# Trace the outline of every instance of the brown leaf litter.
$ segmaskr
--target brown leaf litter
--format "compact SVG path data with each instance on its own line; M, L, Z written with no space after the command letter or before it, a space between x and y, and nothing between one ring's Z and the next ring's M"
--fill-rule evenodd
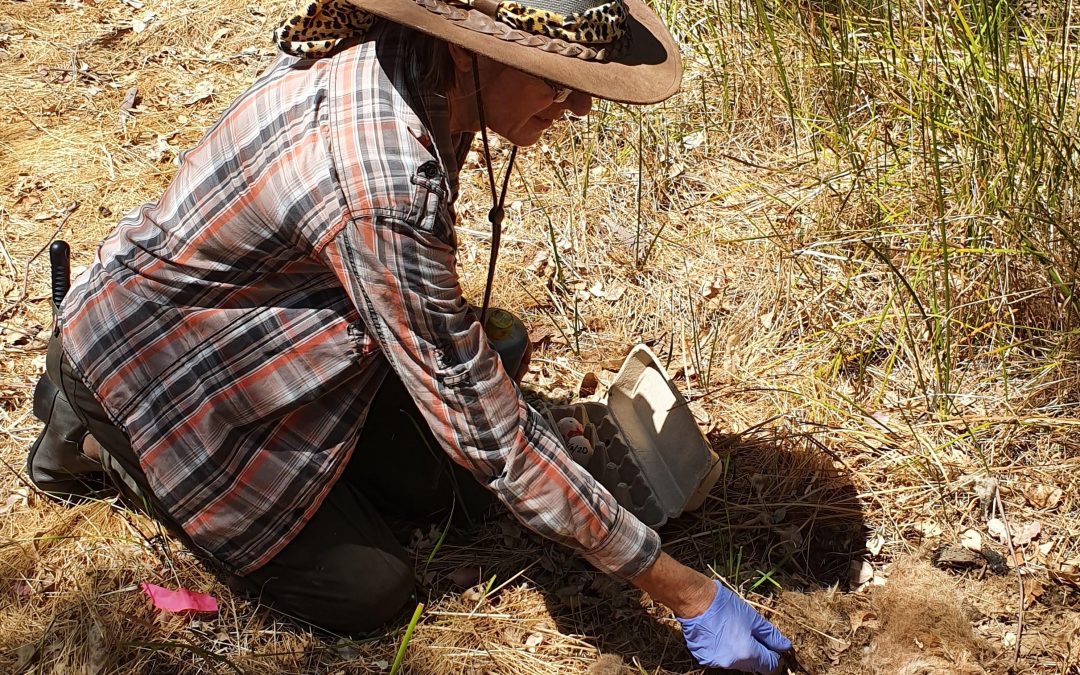
M866 157L906 157L912 171L866 161L854 173L831 148L805 154L833 131L794 140L771 45L744 17L757 16L752 0L724 0L733 20L710 25L707 39L686 24L688 63L684 92L662 107L631 112L600 102L590 119L551 131L511 178L515 204L508 219L494 303L521 313L539 345L526 384L551 402L602 390L632 343L648 342L669 367L725 464L725 476L700 512L675 520L662 531L667 551L701 570L713 566L792 635L802 663L814 673L1070 673L1080 664L1080 463L1076 439L1078 350L1060 289L1048 283L1042 258L969 248L969 224L982 223L1003 248L1015 247L993 213L918 181L935 173L895 139L927 133L917 120L893 117L889 81L852 81L877 113L863 123ZM29 406L51 322L46 257L34 257L56 235L71 241L75 267L87 264L99 241L123 213L157 197L176 171L175 160L273 59L269 33L291 4L282 0L191 0L177 4L132 0L67 0L63 2L7 2L0 25L0 265L0 457L13 468L0 474L0 671L139 673L383 673L404 637L401 625L368 642L326 637L229 592L146 520L107 503L62 509L25 490L17 475L38 427ZM420 674L696 673L669 612L499 518L470 542L447 543L426 563L439 534L413 547L426 608L405 656L405 672ZM474 155L461 174L459 272L469 298L482 291L489 239L483 233L486 172ZM805 8L797 3L778 22L776 46L792 68L795 115L832 105L829 71L790 21ZM953 242L963 247L949 268L955 294L945 325L955 327L948 391L938 391L937 342L923 328L908 293L934 298L943 275L930 253ZM136 589L144 581L206 590L222 600L220 615L206 620L156 616ZM1008 528L987 527L998 506L1006 510ZM703 70L720 47L726 73ZM971 149L943 136L941 146L961 157ZM942 65L928 60L917 71L939 79ZM926 238L929 222L944 224L940 242ZM862 590L848 586L853 559Z
M1006 672L1007 666L999 651L985 639L975 634L972 628L974 613L957 581L923 561L907 558L890 565L887 584L869 587L867 593L845 594L834 588L806 594L784 592L781 597L776 622L796 644L799 661L811 673L898 675L977 675Z

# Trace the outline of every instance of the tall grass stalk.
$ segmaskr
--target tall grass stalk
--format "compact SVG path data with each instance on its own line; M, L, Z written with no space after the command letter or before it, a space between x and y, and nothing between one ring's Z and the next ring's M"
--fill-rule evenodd
M806 207L806 217L817 220L815 253L836 255L866 270L881 269L901 292L888 294L889 311L875 307L876 326L867 340L889 356L887 366L875 365L878 376L905 378L936 415L949 416L959 392L970 385L964 372L973 357L999 360L1003 378L1011 377L1007 359L1019 352L1049 354L1064 348L1080 324L1080 232L1080 104L1080 51L1076 46L1079 31L1072 2L985 0L810 0L798 4L769 0L714 0L704 6L713 18L693 25L685 35L709 70L703 77L722 98L716 111L701 105L710 130L728 118L758 132L784 115L789 127L774 126L775 146L793 152L807 145L819 167L836 167L821 183L832 194L827 211ZM729 76L748 64L769 69L757 76L773 97L757 97L758 117L729 110L748 95L749 79ZM787 225L769 239L814 284L812 273L793 252ZM712 374L703 352L693 354L699 372ZM691 313L685 320L707 326L711 317ZM859 378L873 375L860 359ZM791 204L791 214L803 210L802 204ZM791 180L807 181L793 170Z
M397 651L390 670L390 675L397 675L400 671L406 650L424 609L424 603L418 603L416 607Z

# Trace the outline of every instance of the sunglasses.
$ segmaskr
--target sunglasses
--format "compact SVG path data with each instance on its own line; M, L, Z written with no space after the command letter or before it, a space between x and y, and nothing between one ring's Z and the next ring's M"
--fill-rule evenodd
M546 79L542 80L552 89L553 95L553 103L561 103L565 102L573 91L571 88L563 86Z

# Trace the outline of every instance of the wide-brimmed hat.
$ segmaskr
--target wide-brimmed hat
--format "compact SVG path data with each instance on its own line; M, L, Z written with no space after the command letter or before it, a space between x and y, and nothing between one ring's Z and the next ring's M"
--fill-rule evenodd
M415 29L517 69L588 94L613 101L638 104L655 103L668 98L679 89L682 67L677 45L656 14L638 0L309 0L274 33L282 50L297 55L316 57L330 53L340 40L364 33L378 16Z

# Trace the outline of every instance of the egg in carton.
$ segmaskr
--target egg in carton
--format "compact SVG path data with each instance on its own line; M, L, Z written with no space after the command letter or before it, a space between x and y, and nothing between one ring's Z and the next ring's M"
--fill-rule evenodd
M684 512L698 509L722 473L722 464L703 436L684 398L668 377L654 354L645 345L638 345L629 353L603 401L585 401L565 406L552 406L545 415L554 430L574 428L573 438L566 438L573 457L614 496L617 501L650 527L658 527ZM578 426L564 421L569 418L576 419Z

